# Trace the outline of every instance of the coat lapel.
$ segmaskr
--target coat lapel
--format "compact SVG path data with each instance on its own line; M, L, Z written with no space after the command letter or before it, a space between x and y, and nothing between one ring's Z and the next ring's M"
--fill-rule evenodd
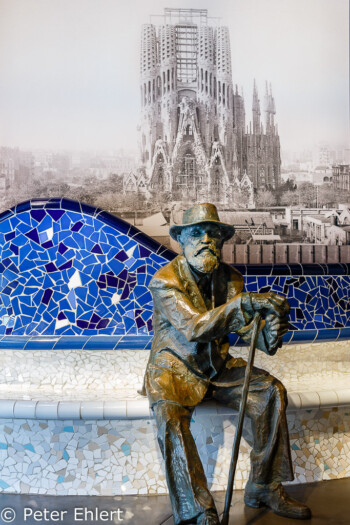
M220 265L218 270L214 271L213 276L213 281L215 301L215 307L220 306L227 302L227 278L223 274L223 265Z
M187 262L184 256L179 256L178 263L179 277L182 285L189 296L194 306L198 309L203 312L207 311L206 305L191 271Z

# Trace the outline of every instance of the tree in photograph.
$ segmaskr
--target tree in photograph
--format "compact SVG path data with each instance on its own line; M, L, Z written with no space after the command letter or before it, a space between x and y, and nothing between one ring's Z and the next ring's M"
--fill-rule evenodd
M294 206L299 204L299 197L296 191L286 191L282 193L281 193L279 197L279 205L290 206Z
M133 210L138 209L142 206L143 200L138 193L125 195L121 192L106 191L96 196L93 201L93 205L102 209L109 212L119 212Z
M17 203L26 201L31 199L38 198L66 197L73 198L71 195L71 189L69 185L64 182L60 183L56 181L51 182L45 181L47 180L42 181L38 179L27 180L27 183L14 186L12 186L6 194L4 205L4 207L9 208L13 207Z
M274 206L276 203L276 198L271 191L267 190L261 190L257 192L255 200L256 202L256 207L264 208Z
M326 183L318 187L318 194L317 198L319 206L333 207L337 207L339 203L350 203L350 192L343 189L335 189L332 183Z
M294 198L291 199L292 195L295 191L297 187L294 181L293 180L288 178L285 182L280 185L274 192L275 197L276 195L277 204L280 205L289 204L290 200L297 200L296 204L299 200ZM286 193L289 200L287 200L286 195L285 197Z
M171 192L167 191L163 191L156 194L152 196L152 199L150 203L154 208L163 212L169 210L171 206L172 202L172 196Z
M94 205L94 203L96 196L92 191L84 186L76 186L78 187L71 188L70 195L71 199L86 203L87 204Z
M251 199L251 194L250 189L246 186L244 186L241 190L239 196L239 202L242 206L246 208L249 206Z
M120 200L119 195L113 192L104 192L96 197L94 200L94 204L95 206L100 208L109 212L117 210L120 205Z
M302 206L311 208L316 206L316 197L317 197L315 185L309 182L304 182L297 186L296 192L299 201L298 203Z
M123 191L123 175L118 174L114 173L111 173L107 178L106 180L109 190L113 192L118 192L118 193Z

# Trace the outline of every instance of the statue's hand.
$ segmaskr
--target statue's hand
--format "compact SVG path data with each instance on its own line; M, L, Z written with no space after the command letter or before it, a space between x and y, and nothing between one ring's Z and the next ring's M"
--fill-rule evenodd
M270 313L281 318L288 315L290 308L288 301L284 297L272 292L267 293L249 293L252 307L255 312L260 312L264 316L268 316Z
M286 315L281 317L279 317L274 314L268 314L265 318L265 322L264 331L265 339L267 343L268 349L269 354L273 355L282 345L282 339L284 334L288 332L288 320Z

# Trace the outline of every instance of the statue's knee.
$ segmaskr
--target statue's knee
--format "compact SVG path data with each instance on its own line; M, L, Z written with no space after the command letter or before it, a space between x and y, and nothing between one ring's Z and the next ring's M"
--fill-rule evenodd
M287 393L286 389L282 383L277 379L274 378L274 379L271 386L272 386L275 398L278 403L279 404L283 405L283 404L287 405Z
M164 441L167 435L178 434L180 430L181 425L180 424L180 419L176 417L172 416L168 417L164 417L163 419L158 426L158 442L160 439Z

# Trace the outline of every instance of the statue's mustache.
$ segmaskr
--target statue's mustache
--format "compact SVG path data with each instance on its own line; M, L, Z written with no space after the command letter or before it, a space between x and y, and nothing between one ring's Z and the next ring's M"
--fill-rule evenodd
M207 251L209 252L216 257L220 256L219 255L219 252L216 250L208 246L204 246L196 251L194 255L196 256L205 251Z

